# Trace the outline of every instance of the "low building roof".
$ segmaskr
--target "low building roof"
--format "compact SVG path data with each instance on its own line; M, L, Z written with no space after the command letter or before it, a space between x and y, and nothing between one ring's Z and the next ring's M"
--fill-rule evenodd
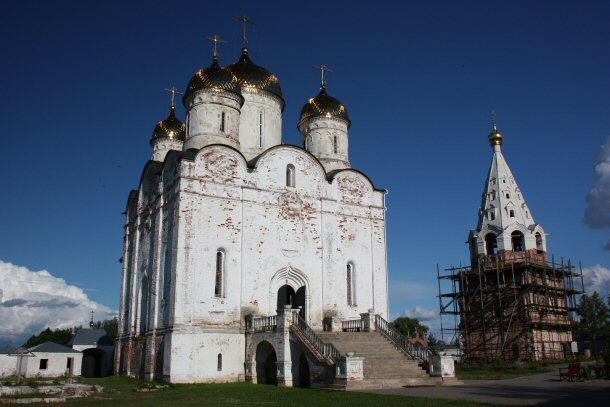
M56 353L82 353L71 348L49 341L43 343L33 347L27 349L32 352Z

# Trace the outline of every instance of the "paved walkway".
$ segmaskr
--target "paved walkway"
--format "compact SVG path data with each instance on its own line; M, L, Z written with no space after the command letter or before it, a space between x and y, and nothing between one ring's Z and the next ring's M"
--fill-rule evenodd
M404 388L394 389L367 390L364 392L449 399L462 399L493 404L508 405L537 405L581 407L585 406L600 407L610 405L610 380L596 380L585 382L571 382L559 381L558 368L554 367L552 372L506 380L464 380L464 385L448 386Z

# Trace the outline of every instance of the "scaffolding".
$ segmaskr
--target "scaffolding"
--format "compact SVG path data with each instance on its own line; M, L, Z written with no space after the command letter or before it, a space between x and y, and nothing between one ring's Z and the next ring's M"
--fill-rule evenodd
M533 251L509 252L492 255L484 255L472 260L471 266L449 267L442 276L437 265L438 289L442 338L451 337L450 341L460 345L463 361L469 362L502 360L511 361L533 361L564 358L571 353L572 332L577 301L576 296L583 293L582 269L575 270L570 261L557 264L553 258L549 262L546 253ZM573 284L576 277L580 277L581 289L577 290Z

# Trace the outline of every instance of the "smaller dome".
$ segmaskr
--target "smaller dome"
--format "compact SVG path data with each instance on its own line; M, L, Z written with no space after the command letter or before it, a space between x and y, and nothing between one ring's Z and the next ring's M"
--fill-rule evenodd
M351 124L346 107L337 99L326 94L326 85L322 85L320 92L316 97L309 99L307 103L303 106L300 117L299 123L301 123L305 120L318 116L333 117L344 120L347 122L349 128Z
M264 68L253 63L249 56L247 48L243 48L241 56L237 62L224 68L236 76L242 88L254 88L268 92L281 99L282 111L284 107L284 101L280 85L279 80L273 73Z
M498 145L502 145L503 140L503 136L502 134L497 128L496 124L494 122L492 132L490 133L488 137L491 146Z
M180 141L185 141L185 124L178 119L175 114L175 106L172 106L169 116L164 120L160 121L155 128L151 140L151 145L155 140L162 139L172 139Z
M207 68L203 68L196 72L188 84L186 94L201 89L208 89L231 92L241 96L241 89L239 81L234 74L227 69L220 67L217 56L215 56L211 65Z

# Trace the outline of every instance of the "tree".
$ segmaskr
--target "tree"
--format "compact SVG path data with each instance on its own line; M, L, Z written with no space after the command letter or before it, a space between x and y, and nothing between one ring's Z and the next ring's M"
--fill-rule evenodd
M610 330L610 322L609 324L610 312L608 306L604 302L598 292L594 292L591 296L584 294L581 297L576 311L581 320L577 324L577 332L582 336L594 337L607 335Z
M41 344L48 341L54 342L62 345L66 345L72 337L73 333L72 329L58 329L52 330L48 328L40 332L41 333L37 335L32 335L23 345L23 347L28 348Z
M427 334L428 336L429 328L422 324L418 320L414 318L404 317L399 317L389 324L397 330L402 334L407 337L415 337L418 333L421 338L426 338Z

